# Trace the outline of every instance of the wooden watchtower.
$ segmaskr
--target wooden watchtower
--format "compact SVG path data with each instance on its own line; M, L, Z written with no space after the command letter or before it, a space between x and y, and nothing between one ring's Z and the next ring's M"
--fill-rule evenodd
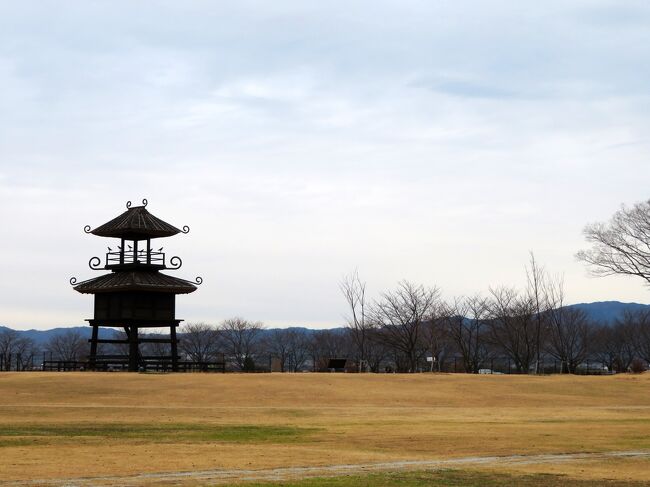
M70 281L77 292L94 295L94 318L87 320L92 328L92 336L90 340L89 369L103 368L112 363L128 363L128 371L136 371L140 368L146 368L148 359L168 363L173 371L177 371L179 359L176 329L182 320L175 318L175 295L194 292L203 279L199 278L192 282L162 273L166 269L179 269L183 263L177 255L167 261L162 247L156 251L152 250L152 240L189 232L187 225L181 230L152 215L146 208L148 200L143 200L142 206L131 206L131 202L127 202L127 211L110 221L94 229L89 226L84 227L84 232L103 237L119 239L119 244L114 244L115 250L109 246L103 266L100 257L91 258L88 265L95 270L101 269L111 271L95 278L78 283L74 277ZM170 343L170 355L166 357L148 357L141 354L139 344L148 342ZM98 343L128 344L128 355L98 355ZM127 339L99 339L99 327L123 328ZM169 327L169 338L151 338L140 336L140 328L158 328Z

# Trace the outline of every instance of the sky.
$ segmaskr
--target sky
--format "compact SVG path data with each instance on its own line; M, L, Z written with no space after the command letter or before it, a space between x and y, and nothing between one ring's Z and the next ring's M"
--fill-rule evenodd
M190 279L201 275L205 282L195 294L177 297L177 315L187 321L215 323L236 315L275 326L333 327L343 324L346 307L338 286L343 276L357 269L373 299L404 280L440 288L445 298L487 292L491 286L525 286L525 269L531 250L549 273L563 275L569 302L614 300L650 303L650 290L633 277L593 278L573 255L587 245L581 231L587 223L607 220L619 207L650 199L650 4L645 1L353 1L78 1L0 2L0 273L0 324L20 329L78 325L92 315L92 297L73 292L67 280L98 276L86 263L115 242L83 233L84 225L98 226L125 211L125 202L148 198L151 213L177 226L190 225L190 233L161 241L169 255L181 255L184 266L171 274Z

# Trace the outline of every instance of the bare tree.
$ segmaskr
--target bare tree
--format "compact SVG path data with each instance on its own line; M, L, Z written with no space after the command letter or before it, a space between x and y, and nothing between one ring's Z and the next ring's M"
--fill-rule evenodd
M485 336L488 322L490 308L487 300L479 295L456 299L452 305L448 306L445 312L445 317L447 334L455 345L461 356L465 372L477 373L483 364L488 360L490 355Z
M370 330L366 353L367 367L372 372L381 372L386 361L390 354L390 352L384 340L380 340L379 336L382 332L378 329L374 328Z
M35 354L35 345L32 339L21 336L19 332L6 328L0 331L0 370L11 370L12 357L15 362L17 370L24 370L29 362L30 364Z
M285 372L287 368L289 357L289 353L290 346L287 334L288 334L287 329L276 329L269 331L264 340L263 345L266 351L276 358L279 362L281 372Z
M356 358L360 373L368 363L368 359L370 343L370 338L372 331L372 323L366 319L366 284L360 280L357 270L349 275L344 277L340 284L340 288L347 302L349 314L346 325L349 331L349 335L354 343L356 351Z
M634 359L642 359L648 362L650 358L650 312L642 310L636 311L626 310L614 323L608 326L604 325L597 330L595 338L595 350L600 360L607 364L610 368L619 372L626 372L632 365Z
M140 351L142 355L163 358L171 357L171 345L170 343L154 341L155 342L147 342L140 344ZM150 339L166 339L165 333L153 332L149 332L147 333L141 333L139 338ZM182 337L179 341L179 348L182 347L183 341Z
M197 323L188 323L181 328L180 349L191 360L197 362L209 362L214 359L219 349L219 335L215 327L202 322Z
M590 352L591 356L608 368L609 371L615 371L616 360L617 356L616 349L613 345L612 341L613 331L609 325L601 323L593 324Z
M529 296L519 294L517 290L505 287L490 289L492 297L490 301L490 335L492 342L498 346L514 363L517 373L528 373L536 358L536 336L535 305Z
M594 356L611 370L618 372L626 372L636 357L636 345L637 339L635 321L633 314L628 313L624 313L624 315L611 324L602 324L594 328L592 335L592 342L591 349Z
M650 363L650 311L640 311L636 313L636 324L637 346L636 345L637 355L647 363Z
M220 336L223 341L225 351L232 361L237 370L244 371L251 371L255 368L254 361L259 349L260 336L265 326L260 322L251 322L239 317L224 320L219 327L219 332Z
M634 313L629 312L625 312L621 318L617 319L614 325L614 329L613 342L617 349L617 359L618 365L617 370L621 372L626 372L631 367L632 363L637 356L637 321Z
M623 207L615 213L608 223L596 223L586 226L583 232L587 241L592 244L592 248L578 252L576 257L590 265L593 275L603 276L619 274L636 276L640 277L650 284L650 200L636 204L631 208Z
M434 318L439 305L439 288L426 288L421 285L415 285L407 281L402 281L395 291L383 293L380 300L374 302L372 307L371 314L373 324L381 328L381 332L378 336L393 350L397 368L401 371L416 372L419 362L426 352L426 344L423 344L422 336L425 323Z
M112 343L108 345L105 349L113 354L126 355L128 356L129 350L128 336L124 330L120 330L114 329L111 334L111 339L115 340L119 340L124 343ZM104 351L103 344L99 344L98 349L98 355L101 355Z
M526 268L527 284L527 292L535 308L535 329L536 349L535 374L539 373L540 361L540 355L542 347L541 338L542 340L542 316L548 307L548 290L547 288L549 284L548 277L544 268L539 266L532 251L531 250L529 264Z
M278 359L281 372L289 371L296 372L301 371L310 356L310 341L305 331L300 329L292 328L287 329L275 329L270 331L264 339L264 346L265 350Z
M431 358L430 371L436 371L440 372L442 363L449 347L449 341L446 327L447 323L447 317L445 313L446 307L440 306L438 312L440 315L435 317L424 323L423 330L423 340L429 353L431 353Z
M302 370L309 357L309 340L303 330L291 328L287 330L288 354L288 363L289 367L292 372L298 372Z
M542 317L548 332L547 349L551 356L561 362L561 373L574 373L577 367L587 358L590 335L590 325L584 311L574 308L567 308L564 301L564 281L559 278L553 281L546 279L545 288L545 297L547 305Z
M332 358L347 358L349 354L349 347L348 338L345 333L334 330L317 330L312 334L307 346L310 358L312 362L314 371L324 370L327 365L327 361Z
M47 343L47 347L52 353L57 360L68 361L76 361L81 360L88 354L88 340L79 332L75 330L69 330L53 336Z

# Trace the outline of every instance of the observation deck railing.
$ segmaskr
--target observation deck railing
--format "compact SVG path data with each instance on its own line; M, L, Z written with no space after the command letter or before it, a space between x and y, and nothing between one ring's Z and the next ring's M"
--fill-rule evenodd
M106 253L106 266L125 264L134 264L138 263L143 264L165 265L165 253L152 251L148 253L146 250L141 250L137 252L130 250L125 251L114 251Z

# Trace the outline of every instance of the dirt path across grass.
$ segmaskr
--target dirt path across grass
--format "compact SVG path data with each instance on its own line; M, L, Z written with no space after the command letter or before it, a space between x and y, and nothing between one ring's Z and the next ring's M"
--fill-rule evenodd
M475 456L450 459L407 461L358 464L346 464L323 466L295 467L256 470L220 469L195 471L151 473L128 476L114 476L44 479L21 481L0 482L0 486L13 487L31 487L35 486L52 487L114 487L118 485L124 487L136 487L156 485L180 485L200 483L229 484L235 481L278 481L317 477L329 477L387 471L418 470L482 466L514 466L544 464L555 464L576 461L588 461L612 459L643 459L650 458L650 451L614 451L612 452L496 456Z

